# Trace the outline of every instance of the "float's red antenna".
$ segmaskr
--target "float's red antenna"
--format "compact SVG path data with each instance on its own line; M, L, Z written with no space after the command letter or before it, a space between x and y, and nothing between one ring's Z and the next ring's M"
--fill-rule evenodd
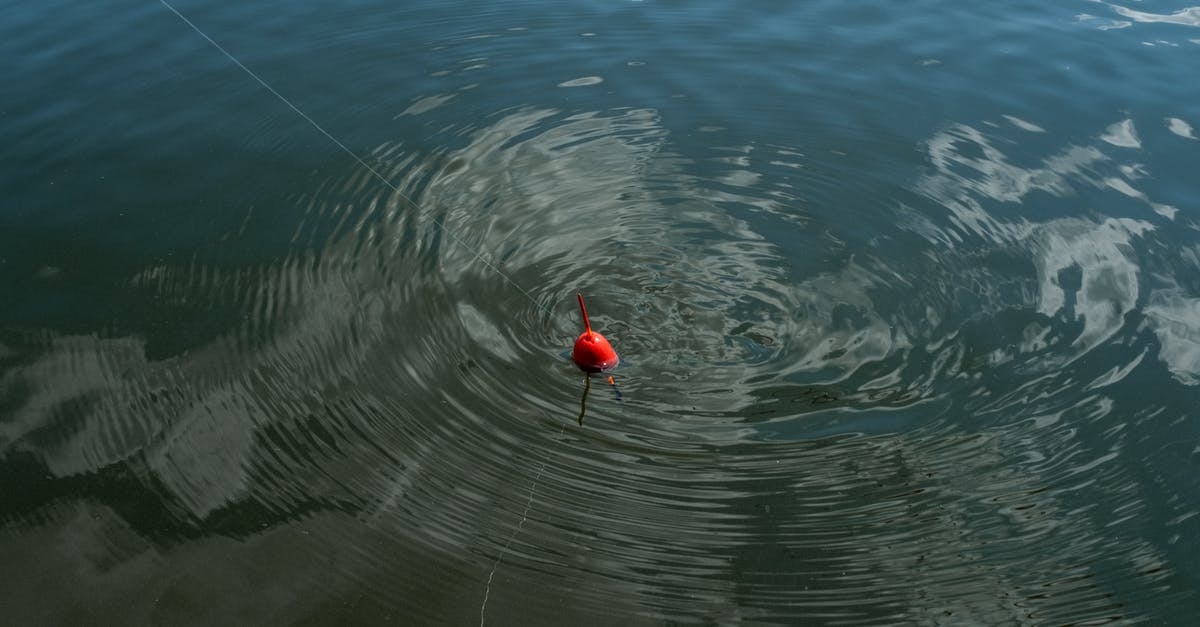
M615 351L604 337L600 334L592 331L588 317L582 294L576 294L585 327L585 331L576 339L572 353L572 359L580 368L587 372L597 372L611 369L618 364L619 359Z
M585 333L590 334L592 333L589 320L583 298L581 293L577 293L577 298L583 321L585 328Z

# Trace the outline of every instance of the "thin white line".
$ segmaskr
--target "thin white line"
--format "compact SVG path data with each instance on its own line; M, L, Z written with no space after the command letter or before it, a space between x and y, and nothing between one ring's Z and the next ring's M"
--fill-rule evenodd
M511 544L522 529L528 517L528 513L531 507L537 483L540 479L545 467L545 462L543 461L536 476L531 483L527 500L521 519L519 523L510 536L493 564L486 583L485 592L480 609L480 627L484 627L484 617L486 606L490 593L490 589L494 576L502 560Z
M419 208L418 204L401 191L398 187L386 179L343 143L285 97L207 34L166 0L159 0L162 5L168 9L215 48L268 91L285 104L390 189L414 207ZM536 306L548 313L552 313L549 308L541 304L527 291L514 280L483 256L483 252L470 246L433 215L428 215L429 219L435 224L455 242L473 254L475 258L497 274L523 294Z
M386 179L349 148L264 80L208 35L166 0L159 0L161 4L169 10L215 48L268 91L285 104L390 189L414 207L420 206L405 194L395 185ZM484 624L486 606L494 576L510 546L523 529L535 496L537 484L547 464L543 461L529 488L529 494L520 520L497 557L489 573L480 610L480 626ZM475 258L497 274L523 294L536 306L548 313L552 313L549 308L538 302L532 295L496 266L483 257L483 253L471 247L435 217L431 215L429 219L458 244L473 254Z

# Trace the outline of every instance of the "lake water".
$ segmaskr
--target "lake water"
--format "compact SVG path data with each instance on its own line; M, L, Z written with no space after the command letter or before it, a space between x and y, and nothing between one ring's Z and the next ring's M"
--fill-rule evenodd
M630 2L268 2L0 0L0 136L0 624L350 624L627 625L702 624L1188 624L1200 611L1200 139L1200 8L1183 2ZM622 358L613 386L572 366L577 291Z

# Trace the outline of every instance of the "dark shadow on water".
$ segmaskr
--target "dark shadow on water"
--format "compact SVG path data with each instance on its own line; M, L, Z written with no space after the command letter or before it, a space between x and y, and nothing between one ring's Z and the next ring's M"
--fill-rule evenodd
M581 397L580 410L578 421L579 426L583 427L583 421L586 411L586 403L590 391L591 373L585 373L585 387ZM621 391L617 386L613 377L610 374L607 378L607 382L611 385L616 401L621 402L623 397Z
M591 377L590 373L585 373L585 387L581 399L581 410L578 417L578 423L581 428L583 424L583 419L586 412L586 403L588 395L590 391L590 385Z

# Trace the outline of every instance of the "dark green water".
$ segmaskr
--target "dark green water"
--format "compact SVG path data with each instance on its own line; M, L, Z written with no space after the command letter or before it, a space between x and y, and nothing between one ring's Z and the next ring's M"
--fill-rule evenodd
M0 159L0 624L364 624L1189 624L1200 611L1200 224L1195 181L1200 161L1200 8L1181 3L791 2L787 3L545 2L170 3L245 67L240 67L159 0L0 2ZM575 292L587 295L593 323L621 352L617 395L597 377L578 424L584 381L567 356L579 328Z

